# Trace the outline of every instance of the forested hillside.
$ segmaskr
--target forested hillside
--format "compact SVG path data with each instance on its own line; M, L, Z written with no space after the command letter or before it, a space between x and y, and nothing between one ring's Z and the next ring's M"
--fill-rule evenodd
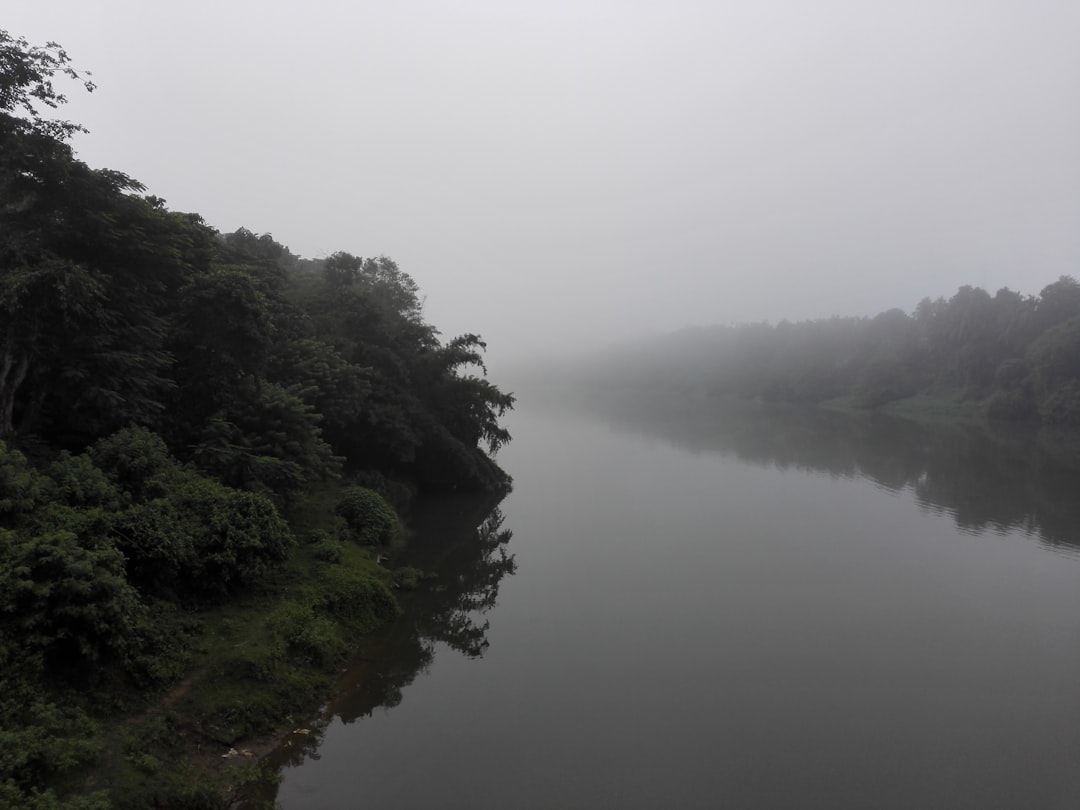
M771 325L766 323L694 328L624 347L576 371L578 382L687 390L779 402L817 403L843 398L856 407L875 408L919 395L936 397L984 410L991 418L1057 424L1080 424L1080 283L1064 276L1033 297L1003 288L993 295L977 287L962 287L951 299L922 300L910 314L896 308L870 318L850 317Z
M266 646L222 667L215 677L268 685L286 706L319 697L289 666L331 671L353 635L395 615L391 576L371 563L363 545L391 543L401 528L385 497L402 505L411 491L506 490L510 479L491 458L510 437L498 421L515 401L484 378L482 339L472 333L444 341L424 318L417 284L388 257L361 258L342 251L320 260L301 259L266 234L218 232L197 214L173 211L130 176L80 162L69 142L80 126L49 116L65 99L54 84L64 79L94 87L55 44L37 48L0 30L0 807L104 807L117 802L163 801L169 806L214 806L213 791L184 798L86 791L75 775L101 759L107 747L101 725L136 694L152 695L189 671L195 652L213 650L203 620L243 596L277 594L273 615L250 618ZM275 709L254 710L233 695L198 719L196 732L226 745L261 726ZM164 783L166 768L127 755L147 784ZM286 517L307 511L316 529L302 537ZM316 491L327 502L321 511L304 502Z

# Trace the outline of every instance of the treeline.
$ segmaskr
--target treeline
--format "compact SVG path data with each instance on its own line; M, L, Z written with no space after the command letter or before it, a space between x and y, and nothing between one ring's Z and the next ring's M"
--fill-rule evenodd
M482 339L471 333L445 341L424 318L417 284L391 260L338 253L321 260L300 259L268 235L218 232L196 214L173 211L135 180L117 171L93 169L77 158L68 141L80 126L43 115L65 101L53 83L64 76L92 87L55 44L39 47L0 31L0 806L61 806L47 786L98 754L93 716L107 706L110 689L153 688L178 677L196 624L195 613L264 584L286 561L297 541L282 515L315 483L344 476L393 498L409 491L506 490L510 479L491 458L510 437L499 421L515 400L485 379ZM348 620L361 629L397 610L386 580L331 565L319 573L324 591L293 605L271 633L275 650L311 660L343 645L327 621ZM380 495L354 487L338 504L336 533L316 532L314 555L331 563L342 560L341 540L383 543L398 519ZM64 807L100 807L106 799L74 797Z
M846 397L856 407L875 408L918 395L932 395L983 407L991 418L1052 424L1080 424L1080 284L1072 277L1062 277L1033 297L1004 288L992 295L982 289L965 285L951 299L923 299L910 314L895 308L870 318L843 317L794 323L756 324L694 328L623 348L576 372L578 380L607 385L630 385L696 391L774 402L817 403Z
M220 235L195 215L168 211L160 200L138 196L139 184L114 172L93 170L74 158L66 144L23 131L17 118L0 122L0 194L6 202L0 218L0 438L43 449L79 449L130 424L144 426L163 437L174 455L226 483L286 499L310 480L337 473L345 463L401 474L430 489L499 487L506 480L482 450L496 451L509 437L497 421L514 400L470 369L482 369L482 340L471 333L442 343L435 328L423 320L416 284L388 258L361 259L342 252L320 261L302 261L268 237L245 231Z

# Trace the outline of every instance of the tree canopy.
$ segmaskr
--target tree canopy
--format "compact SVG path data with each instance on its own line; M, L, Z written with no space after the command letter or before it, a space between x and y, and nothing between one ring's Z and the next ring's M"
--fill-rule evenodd
M55 42L39 47L0 31L0 345L0 438L78 452L100 438L133 424L160 433L172 453L230 484L286 499L311 479L334 474L343 466L383 469L435 488L499 487L507 480L489 459L509 437L497 421L514 401L478 374L484 342L472 334L441 343L437 329L424 321L418 284L391 259L336 252L322 260L302 261L268 235L245 230L221 235L195 214L170 211L159 198L144 196L142 184L119 172L89 168L63 141L81 127L44 116L64 103L58 78L94 86Z
M0 726L6 754L0 757L0 805L101 808L105 800L62 801L41 785L93 756L86 741L94 725L80 707L61 709L56 697L111 678L128 683L159 684L180 641L173 631L177 611L220 605L269 581L296 544L282 513L313 485L342 475L386 482L388 489L505 491L511 481L492 458L510 436L499 421L515 400L484 377L481 338L470 334L444 342L425 319L418 284L388 257L362 258L342 251L318 260L302 260L266 233L220 233L194 213L173 211L135 180L118 171L92 168L77 158L68 141L82 126L50 115L64 104L61 81L95 87L55 42L37 47L0 29ZM383 579L345 568L327 576L335 597L283 608L271 624L285 648L328 664L346 648L326 614L337 614L361 628L393 615L397 607ZM366 543L396 538L397 515L379 496L354 488L354 508L335 518ZM341 556L340 542L326 537L324 557Z

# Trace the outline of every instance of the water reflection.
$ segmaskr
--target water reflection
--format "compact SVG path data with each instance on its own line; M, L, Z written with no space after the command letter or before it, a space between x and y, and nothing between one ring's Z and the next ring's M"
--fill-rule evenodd
M1061 550L1080 551L1080 498L1080 431L978 423L926 424L875 413L842 413L822 409L711 401L707 399L607 394L578 399L575 405L619 430L661 439L687 451L731 454L742 461L839 477L862 477L889 491L911 490L923 509L949 513L960 530L970 534L1021 532L1038 537L1044 544Z
M319 759L318 749L327 726L337 718L346 724L372 714L377 708L391 708L402 702L402 690L430 666L438 643L469 657L481 657L488 646L486 613L496 604L501 579L516 572L515 557L505 549L512 536L498 505L500 498L456 496L424 501L409 520L415 534L407 549L391 563L396 566L411 566L432 574L416 591L399 595L405 614L380 635L367 640L337 685L333 697L318 718L289 735L279 748L266 761L274 769L300 765L305 759Z
M629 808L1078 807L1080 728L1077 561L1043 553L1034 537L1069 544L1076 515L1070 437L964 426L932 428L874 416L748 406L719 411L713 402L650 402L628 395L587 406L588 415L539 413L534 400L514 415L515 444L508 449L518 486L510 513L522 569L490 613L502 577L513 570L494 519L487 542L474 531L490 513L455 501L427 515L423 534L437 539L404 563L443 574L445 587L416 596L410 618L363 651L353 679L324 717L365 722L327 727L320 759L287 771L278 796L285 807ZM1011 532L1007 542L958 536L953 521L969 532L975 526ZM291 761L300 762L312 743L296 734ZM445 541L448 522L462 527L463 544ZM404 685L415 679L398 710L373 711L400 701ZM433 677L415 678L436 656ZM448 645L484 660L466 660Z

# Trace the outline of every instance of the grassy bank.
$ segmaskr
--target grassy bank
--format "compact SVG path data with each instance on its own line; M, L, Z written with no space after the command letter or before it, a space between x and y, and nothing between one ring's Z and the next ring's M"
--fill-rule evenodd
M961 391L953 389L942 389L921 392L913 396L892 401L872 410L889 415L914 421L966 423L977 423L986 421L985 406L983 402L964 398ZM837 411L853 413L865 413L868 409L857 402L854 396L844 396L820 403L819 407Z

